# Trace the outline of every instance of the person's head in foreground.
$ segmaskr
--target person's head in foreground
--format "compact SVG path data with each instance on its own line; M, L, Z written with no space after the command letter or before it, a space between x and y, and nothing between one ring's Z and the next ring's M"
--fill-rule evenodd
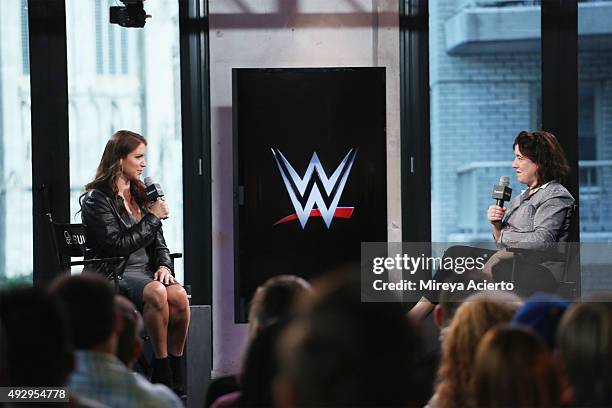
M506 407L519 408L528 407L551 408L560 406L560 378L555 359L542 340L537 335L526 328L515 326L504 326L489 330L477 348L474 368L473 391L473 405L478 408L499 408Z
M73 350L70 335L70 328L64 311L58 301L51 295L38 289L27 288L4 290L0 295L0 320L4 329L6 342L0 346L4 348L7 365L3 368L7 377L5 386L56 387L64 387L74 364Z
M568 301L556 295L542 292L538 292L524 301L524 303L519 309L512 318L512 323L526 326L531 329L543 339L551 351L554 351L556 347L556 337L559 324L562 317L569 305Z
M474 358L478 344L486 332L495 326L509 322L521 303L519 297L503 292L484 292L469 296L457 310L444 338L442 345L442 356L438 376L438 382L432 403L441 408L461 407L466 405L470 398L470 382L473 376Z
M290 318L295 308L297 299L303 294L311 291L311 287L309 283L300 277L293 275L280 275L269 279L263 284L258 287L252 299L249 314L249 342L253 340L259 330L268 325L276 323Z
M612 297L608 294L589 297L587 302L576 304L570 307L563 317L559 329L557 345L562 366L570 382L573 405L581 407L612 407Z
M126 366L131 368L142 352L143 348L143 343L140 334L143 329L143 319L133 303L126 298L120 295L115 295L115 304L118 312L121 317L123 323L121 331L118 338L117 356Z
M461 291L456 291L443 288L440 292L439 297L439 301L434 310L434 321L441 331L441 338L443 338L443 334L451 323L457 310L467 297L479 292L475 289L468 289ZM463 273L450 273L443 281L447 283L456 283L470 281L477 283L484 282L484 278L481 274L474 271L467 271Z
M63 303L72 327L76 328L72 333L73 342L76 350L90 350L104 352L110 354L116 354L117 344L117 338L121 322L117 315L114 300L115 294L112 286L108 280L99 275L88 273L79 275L61 277L54 281L50 289Z
M278 357L276 352L280 337L287 326L287 321L279 321L262 327L247 348L239 381L241 390L240 403L240 407L262 407L273 406L272 389L273 380L278 371Z
M337 407L351 407L422 406L423 402L420 397L423 388L419 382L418 359L422 349L420 336L406 318L401 305L396 303L370 303L360 302L360 283L345 279L330 279L322 286L315 285L315 297L303 317L286 331L280 345L280 368L274 389L276 404L279 408L332 406Z

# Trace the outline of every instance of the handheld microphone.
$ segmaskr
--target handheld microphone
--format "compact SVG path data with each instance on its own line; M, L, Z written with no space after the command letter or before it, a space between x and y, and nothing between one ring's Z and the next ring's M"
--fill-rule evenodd
M148 201L156 201L159 197L164 197L164 193L159 183L154 183L151 177L145 177L144 183L145 185L145 196Z
M509 176L501 176L498 184L493 187L492 199L496 200L496 205L503 207L505 201L510 201L512 192L512 190L509 186Z

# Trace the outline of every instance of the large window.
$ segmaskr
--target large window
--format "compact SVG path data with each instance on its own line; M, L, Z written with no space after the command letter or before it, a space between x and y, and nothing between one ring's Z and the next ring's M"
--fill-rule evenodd
M612 210L610 204L612 196L612 27L609 23L612 19L612 0L600 0L580 3L578 11L578 32L579 104L578 109L580 198L580 240L586 244L581 254L583 293L612 286L612 275L609 270L601 270L610 266L608 259L598 260L602 257L596 253L601 246L588 243L597 242L612 242Z
M32 171L29 60L28 19L27 0L15 0L11 1L0 1L0 286L32 283L33 258L32 231Z
M163 186L172 215L164 224L164 234L171 252L183 252L182 146L180 123L180 94L178 0L158 0L145 2L145 11L153 16L142 29L121 27L109 24L109 7L118 5L114 0L66 0L68 57L70 149L71 215L72 222L80 222L78 197L83 193L85 184L93 179L106 142L114 131L125 129L141 133L147 140L147 168L143 177L148 175ZM177 278L183 282L183 266L180 260L176 265Z
M511 176L511 186L516 194L526 187L517 182L511 164L513 158L512 143L519 131L540 127L541 60L540 45L540 6L532 1L439 0L429 3L430 97L432 242L482 242L491 240L491 229L486 217L493 185L504 175Z

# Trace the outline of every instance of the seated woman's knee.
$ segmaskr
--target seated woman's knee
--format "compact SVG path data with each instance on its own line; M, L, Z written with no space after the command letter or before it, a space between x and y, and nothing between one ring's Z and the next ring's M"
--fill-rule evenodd
M178 285L171 285L166 288L167 292L168 302L171 306L179 308L186 308L188 305L188 299L187 294L185 290L182 286Z
M464 254L475 251L474 250L474 248L468 246L462 245L453 245L446 249L443 255L443 259L450 258L455 258L463 256L467 256Z
M151 282L145 287L143 296L145 304L147 304L157 309L161 309L167 305L168 301L166 290L163 284L159 282Z

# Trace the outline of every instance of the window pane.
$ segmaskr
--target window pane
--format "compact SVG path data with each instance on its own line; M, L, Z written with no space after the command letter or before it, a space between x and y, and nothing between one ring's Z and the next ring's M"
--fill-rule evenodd
M164 235L171 252L183 252L182 182L182 144L180 124L180 92L178 6L178 0L158 0L145 2L145 10L154 17L148 20L144 28L126 28L109 24L109 7L118 5L114 0L66 0L67 21L70 146L71 206L72 222L80 222L78 197L84 192L84 185L93 179L106 142L115 131L125 129L141 133L147 140L147 167L144 174L162 185L172 214L164 224ZM175 265L177 277L183 282L183 264L179 259Z
M486 218L486 209L494 202L491 198L492 188L502 175L510 176L514 196L526 187L518 183L511 165L513 158L512 143L520 130L534 130L541 127L540 98L541 79L540 28L540 2L528 1L478 0L440 0L429 2L431 132L432 204L432 242L482 242L491 240L491 228Z
M15 284L32 284L33 259L32 190L31 129L28 19L27 0L0 1L0 184L0 287Z
M578 20L579 111L579 169L580 187L579 191L580 217L580 238L582 242L612 242L612 211L609 203L612 198L612 28L612 0L598 0L579 3ZM612 275L609 270L601 270L606 267L601 263L599 254L590 252L590 245L585 245L581 253L582 275L582 290L584 294L600 289L612 287Z

